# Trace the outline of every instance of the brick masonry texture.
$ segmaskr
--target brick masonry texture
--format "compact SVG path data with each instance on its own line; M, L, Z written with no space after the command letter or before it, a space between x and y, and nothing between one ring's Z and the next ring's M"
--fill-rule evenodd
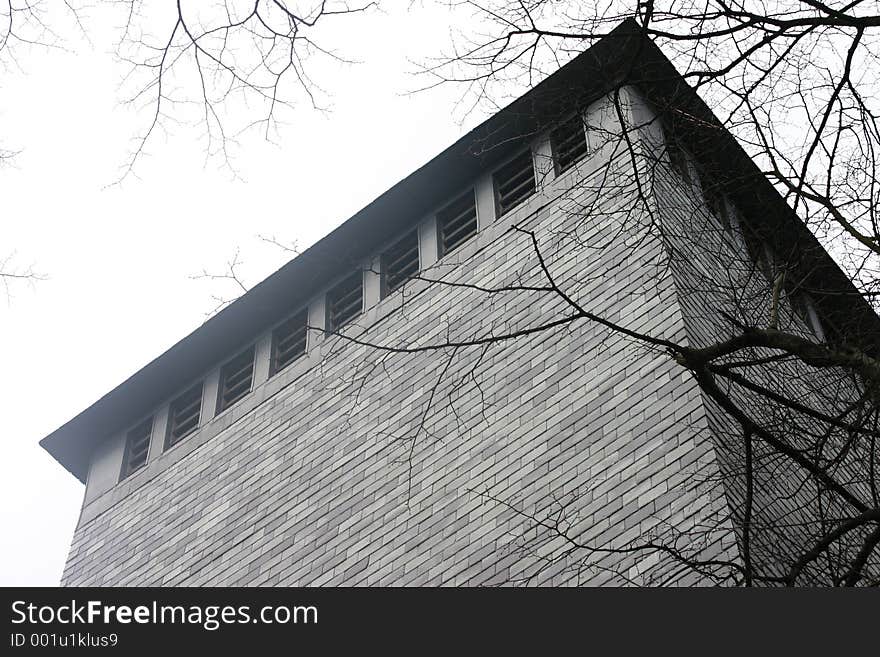
M701 576L662 554L575 550L556 532L535 530L535 519L550 519L582 545L619 549L653 538L689 537L685 549L704 557L735 558L737 549L704 402L695 383L664 353L582 319L562 327L484 346L395 353L336 337L325 338L303 359L187 440L84 507L62 579L63 585L545 585L703 583ZM637 331L684 342L696 334L685 314L662 240L650 237L651 214L641 209L628 156L610 143L422 274L442 282L411 281L345 330L347 335L375 345L410 348L500 334L540 325L568 310L553 293L514 290L488 294L473 287L540 286L546 283L527 236L509 229L511 223L535 232L549 267L560 286L592 312Z

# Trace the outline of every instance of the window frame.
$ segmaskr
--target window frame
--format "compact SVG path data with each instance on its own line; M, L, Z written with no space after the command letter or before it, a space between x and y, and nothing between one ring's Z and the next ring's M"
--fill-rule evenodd
M304 308L293 314L272 329L271 338L270 354L269 375L270 378L286 369L298 360L305 356L308 350L309 343L308 316L309 318L308 308ZM286 327L297 322L302 319L302 326L304 334L302 342L302 350L298 352L290 359L279 368L278 363L279 333Z
M175 397L169 404L168 409L168 417L165 437L163 451L166 451L181 443L188 437L197 431L202 425L204 402L204 380L200 380ZM175 413L174 414L175 405L185 399L196 391L198 389L198 410L195 424L185 433L173 438L174 423Z
M146 467L149 461L149 454L155 430L155 414L151 415L132 426L125 433L125 442L122 463L120 471L119 482L123 481L132 475ZM137 437L136 432L149 423L149 428L145 438L146 442L143 462L134 468L130 467L130 463L133 439Z
M256 359L256 351L255 344L251 344L250 346L242 350L233 357L227 360L220 368L217 395L215 416L219 415L230 408L234 406L243 399L253 390ZM250 355L250 380L247 389L242 392L236 397L224 405L223 403L225 383L229 374L228 370L236 363L248 354ZM244 369L240 369L235 372L236 375Z
M555 176L559 176L568 171L589 155L591 151L589 142L587 136L587 127L585 117L583 111L578 111L560 122L553 128L549 132L548 139L549 141ZM578 155L572 159L564 166L560 162L559 158L560 154L559 143L554 139L554 135L558 134L564 127L577 121L581 128L581 135L583 139L583 151Z
M383 299L401 288L410 280L422 272L422 261L418 225L407 232L382 252L379 257L380 281L380 298ZM398 255L394 252L408 240L414 239L417 268L414 273L401 278L392 288L388 281L389 275L388 258ZM408 255L411 251L411 244L409 248L402 255ZM394 262L399 262L403 257L399 257Z
M537 169L535 165L534 154L530 145L523 150L512 157L503 165L494 170L491 175L495 204L496 218L500 218L508 214L523 204L537 193L538 186L537 175ZM513 204L506 207L502 207L502 195L498 179L498 175L508 169L513 169L515 164L521 159L525 160L527 155L532 174L531 179L531 190L526 194L517 198ZM516 174L507 179L511 180L516 178Z
M453 252L476 236L480 230L476 187L472 186L468 190L457 196L434 214L437 233L437 253L439 259ZM465 234L463 238L455 243L451 248L447 248L444 238L444 227L450 223L452 219L459 219L464 213L460 213L450 216L445 216L447 212L451 212L459 203L465 201L469 196L471 200L473 209L473 231ZM463 226L456 231L460 232Z
M328 333L334 333L345 326L349 324L358 316L364 313L365 296L363 271L357 270L342 279L333 287L328 290L324 295L325 305L325 325ZM355 277L359 277L360 294L360 307L358 311L347 317L341 322L337 324L333 322L333 316L331 298L336 291L344 288L345 284L354 279ZM348 295L342 295L338 298L344 298Z

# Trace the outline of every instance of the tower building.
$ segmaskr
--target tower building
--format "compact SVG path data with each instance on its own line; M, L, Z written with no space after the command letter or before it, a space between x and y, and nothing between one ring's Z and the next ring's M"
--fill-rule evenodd
M758 327L775 302L779 327L821 345L837 335L876 333L878 317L859 297L815 292L853 289L848 279L654 44L629 21L452 145L42 441L42 446L85 485L83 506L62 580L64 585L431 585L712 584L742 575L744 478L741 425L668 344L699 348L727 340L737 329L730 317ZM750 556L771 574L787 567L786 556L807 548L814 516L800 467L757 449L751 516ZM782 394L812 395L815 382L793 371L784 377L772 362L757 377ZM735 397L762 419L780 408L745 391ZM788 283L773 287L783 262Z

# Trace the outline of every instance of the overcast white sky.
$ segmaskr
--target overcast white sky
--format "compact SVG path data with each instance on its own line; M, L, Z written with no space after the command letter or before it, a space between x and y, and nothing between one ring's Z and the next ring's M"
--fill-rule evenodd
M108 189L138 127L137 116L119 107L118 84L122 71L107 52L113 35L98 19L89 27L93 47L72 37L69 52L27 51L22 72L6 71L0 81L0 145L22 149L13 168L0 169L0 259L14 252L17 265L31 265L48 278L32 286L13 286L9 302L0 291L0 409L3 418L0 439L0 528L0 585L57 585L80 508L84 488L36 443L202 323L215 304L210 295L232 293L216 283L189 279L203 269L219 271L239 246L246 282L254 284L283 264L285 255L255 238L262 233L306 247L447 146L484 116L471 115L462 126L453 119L456 90L446 88L413 96L402 93L415 86L407 60L434 54L448 38L441 9L407 12L401 7L398 13L354 20L342 40L363 63L354 67L329 69L320 81L333 95L334 110L325 115L301 106L275 146L255 136L243 140L236 164L245 181L235 181L214 163L204 167L204 154L193 134L184 129L153 143L135 178Z

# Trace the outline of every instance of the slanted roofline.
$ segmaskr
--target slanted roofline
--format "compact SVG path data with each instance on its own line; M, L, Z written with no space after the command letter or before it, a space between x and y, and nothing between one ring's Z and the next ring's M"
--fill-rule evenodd
M880 320L863 298L856 296L849 280L719 121L633 19L627 19L594 45L370 203L366 207L58 429L42 439L39 443L70 472L84 483L92 453L99 443L159 405L173 390L180 389L229 356L240 345L284 318L292 309L307 302L354 263L369 257L382 245L460 191L490 167L511 155L528 138L576 109L622 85L635 85L658 110L676 109L667 114L677 138L685 142L700 165L723 173L722 186L741 211L749 229L768 242L796 246L802 253L811 288L827 290L832 296L813 295L821 313L842 329L856 329L859 336L870 336L874 345L880 335Z

